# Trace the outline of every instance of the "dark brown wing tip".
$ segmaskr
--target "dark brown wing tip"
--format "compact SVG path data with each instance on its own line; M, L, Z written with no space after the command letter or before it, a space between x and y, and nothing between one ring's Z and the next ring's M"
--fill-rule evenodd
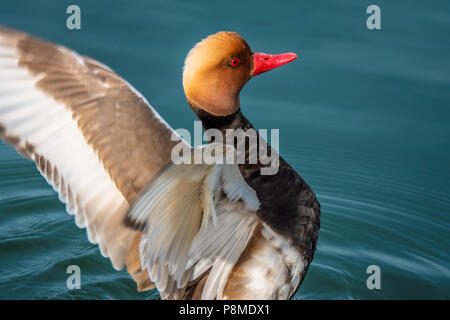
M148 279L146 279L142 281L137 283L137 291L140 292L151 290L157 287L156 286L156 285L147 278Z
M139 222L131 218L127 212L123 220L124 225L128 227L137 231L144 231L147 225L145 222Z
M28 159L31 160L32 155L34 152L34 146L33 146L27 142L26 142L24 146L19 146L20 138L12 135L8 135L6 131L6 129L0 122L0 141L3 141L8 144L15 148L19 154Z
M0 25L0 33L10 35L8 36L13 36L17 37L18 36L22 36L27 35L26 33L10 28L3 25Z

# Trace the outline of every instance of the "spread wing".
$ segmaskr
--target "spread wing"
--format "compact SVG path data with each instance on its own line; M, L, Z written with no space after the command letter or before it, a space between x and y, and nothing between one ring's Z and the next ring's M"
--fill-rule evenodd
M170 164L158 174L141 194L128 213L125 220L127 224L143 232L140 250L144 266L148 268L150 278L156 285L163 299L182 299L189 284L197 282L209 271L207 279L201 294L201 299L222 299L224 289L230 273L240 257L259 222L255 213L259 206L259 201L254 191L246 184L239 171L237 164ZM219 147L211 144L203 148L208 151L214 148L216 156L221 152ZM198 149L185 156L190 158ZM226 145L224 151L235 148Z
M142 270L138 247L142 233L130 229L123 225L122 220L139 193L157 172L170 161L171 149L178 141L171 141L172 130L149 104L135 89L108 67L90 58L81 56L65 47L55 45L19 32L0 27L0 132L2 139L17 149L19 153L35 162L40 172L55 189L80 228L86 228L89 240L98 244L103 255L110 258L114 267L121 270L126 264L141 290L152 287L146 271Z

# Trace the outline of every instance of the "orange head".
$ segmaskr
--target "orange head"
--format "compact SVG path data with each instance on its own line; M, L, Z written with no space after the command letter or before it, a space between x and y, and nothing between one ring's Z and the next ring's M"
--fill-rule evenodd
M216 116L227 116L237 111L240 107L239 98L239 93L242 88L251 77L262 73L287 63L297 58L295 54L291 53L272 55L260 53L253 53L245 40L238 33L222 31L209 36L198 43L191 49L186 58L183 75L183 87L188 101L193 106Z

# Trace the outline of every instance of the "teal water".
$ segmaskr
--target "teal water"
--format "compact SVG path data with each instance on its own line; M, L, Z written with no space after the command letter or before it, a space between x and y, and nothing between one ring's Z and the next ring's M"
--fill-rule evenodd
M253 50L276 53L290 51L298 53L300 60L251 80L241 94L242 110L257 128L280 128L280 153L313 187L322 206L322 224L315 258L306 279L294 299L450 299L449 249L450 205L450 12L450 1L438 0L431 5L424 1L391 1L329 0L277 2L273 1L222 1L213 5L210 1L131 1L18 1L3 1L0 5L0 24L16 28L64 45L104 62L135 86L174 128L193 128L194 116L186 105L181 85L181 71L185 55L192 45L204 36L220 30L237 31L246 38ZM0 146L0 299L150 299L158 297L156 292L137 293L133 282L125 271L116 272L95 246L88 242L85 231L77 228L53 191L39 174L32 163L19 156L3 142ZM82 11L82 31L70 31L65 28L66 9L69 4L78 4ZM380 5L382 29L371 31L366 28L366 8L371 4ZM82 290L68 290L66 268L71 264L80 265ZM366 286L368 265L378 265L381 270L381 290L369 290Z

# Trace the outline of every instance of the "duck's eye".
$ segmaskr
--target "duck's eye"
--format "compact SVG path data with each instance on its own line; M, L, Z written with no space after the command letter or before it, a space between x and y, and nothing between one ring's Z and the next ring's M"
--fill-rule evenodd
M240 59L238 57L234 57L234 59L233 57L230 63L231 67L237 67L240 63Z

